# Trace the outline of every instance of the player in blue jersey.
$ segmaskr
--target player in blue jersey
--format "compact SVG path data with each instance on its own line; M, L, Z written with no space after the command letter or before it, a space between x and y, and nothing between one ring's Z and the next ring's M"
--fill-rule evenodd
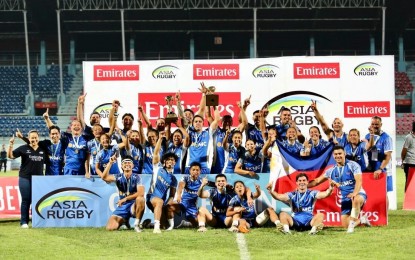
M240 102L237 102L237 106L241 109L238 117L241 121L239 125L232 130L233 120L231 115L227 115L223 116L222 120L222 127L218 127L216 132L215 130L213 135L214 153L214 160L212 166L211 173L219 173L223 172L227 158L226 159L225 143L228 144L231 140L234 131L244 132L247 122L247 118L245 112L242 108ZM231 132L227 134L228 129Z
M239 158L234 170L236 174L237 173L243 175L248 175L252 177L258 176L255 174L257 173L261 173L262 171L262 166L263 162L262 160L263 156L262 151L257 149L254 141L252 140L247 140L245 145L246 147L246 152L243 158Z
M154 151L153 160L153 172L151 184L146 198L146 204L149 209L154 213L154 229L153 233L161 233L160 227L160 223L163 211L163 207L173 200L174 196L176 192L177 180L173 173L174 171L174 166L177 160L177 156L173 153L165 153L161 159L162 163L160 165L160 153L161 145L163 137L158 140Z
M188 149L186 164L186 169L185 173L189 174L190 164L196 161L200 163L202 168L201 174L210 174L210 170L212 162L213 152L213 140L212 135L217 129L220 118L219 112L216 107L214 117L214 121L210 125L208 129L203 130L203 124L204 120L203 117L196 115L193 119L192 126L188 128L189 137L185 145Z
M94 137L93 139L88 141L87 143L88 151L87 159L87 163L89 166L87 170L92 175L97 175L95 168L96 163L96 159L98 154L102 148L102 146L100 143L100 138L101 136L104 132L103 127L99 124L95 124L92 128L92 132Z
M177 188L176 197L176 201L169 202L167 206L167 215L169 227L167 229L168 231L173 230L174 226L174 214L181 213L183 214L187 221L191 223L193 227L197 226L197 216L198 212L197 205L198 196L197 194L202 182L199 177L201 170L201 165L197 162L193 162L190 166L189 175L184 175L180 181Z
M271 151L273 146L276 145L277 136L277 132L274 126L269 126L266 131L263 132L264 140L266 140L263 147L262 148L263 160L263 164L261 172L264 173L270 173Z
M134 165L133 169L133 173L140 174L142 173L143 165L144 154L141 142L142 138L139 131L135 130L131 130L127 132L126 144L125 149L121 149L120 152L122 159L126 156L132 156Z
M120 149L124 148L125 146L126 138L122 135L120 133L121 139L122 137L123 142L118 144L112 145L110 144L111 140L109 135L105 133L101 135L100 139L100 143L102 147L102 149L98 152L96 160L95 169L96 173L100 176L101 176L103 171L106 167L110 160L110 158L114 156L118 158ZM111 174L119 174L120 172L118 164L118 162L114 162L116 163L113 163L111 168L109 172Z
M295 128L291 127L287 129L286 135L286 139L281 142L282 141L279 141L280 145L287 149L288 152L294 155L300 155L300 152L303 147L303 146L298 140L297 135L297 131Z
M319 128L315 126L311 126L309 130L309 133L310 139L305 141L301 150L300 153L301 156L315 156L320 154L330 143L322 138Z
M61 131L61 142L65 149L65 156L64 175L84 175L89 178L89 175L85 175L86 171L86 168L89 167L86 162L87 150L87 139L82 133L82 126L80 120L73 120L70 127L71 129L71 133L68 133ZM43 115L48 128L54 125L50 118L49 119L48 108Z
M325 133L328 139L332 138L336 141L338 145L345 146L348 140L348 136L343 130L344 125L341 119L336 117L333 121L331 130L329 126L319 111L317 107L317 101L313 100L310 106L314 113L317 120L320 124L324 133Z
M142 173L145 174L152 174L153 172L153 159L157 142L160 138L159 136L162 132L159 133L157 130L150 128L152 129L147 129L147 140L145 143L144 148L143 169ZM160 158L163 154L165 150L166 139L164 137L163 140L159 153Z
M198 213L197 217L199 226L198 232L206 232L207 230L205 225L207 224L213 227L230 227L232 223L232 217L227 217L226 212L229 205L230 200L235 196L234 190L227 187L227 177L223 174L218 174L215 178L215 187L208 190L204 190L204 188L208 183L208 179L204 177L198 191L198 196L201 198L209 198L211 203L212 208L211 212L205 207L200 207Z
M331 184L327 190L323 192L315 190L308 190L307 186L309 182L308 177L305 173L299 173L296 177L296 183L297 187L295 191L285 193L281 194L271 190L271 184L268 184L267 188L273 198L286 203L290 205L292 213L290 214L282 210L279 215L280 223L277 224L277 229L284 234L291 234L290 227L292 227L298 231L310 230L309 234L314 235L321 231L324 226L323 222L324 218L324 213L318 213L313 216L314 207L317 199L323 199L331 195L334 183Z
M351 160L356 162L360 165L362 172L364 172L368 166L368 157L366 149L367 143L367 141L361 141L360 138L360 131L354 128L349 131L348 137L348 141L344 146L346 155L346 159Z
M178 158L178 159L174 168L174 174L183 174L184 172L184 160L186 155L187 149L184 145L184 144L189 137L189 136L185 129L183 128L181 123L182 123L180 118L175 122L174 122L178 128L171 135L170 140L167 144L167 147L166 152L171 152L176 154ZM168 123L166 130L167 128L167 134L170 134L170 129L171 125L169 124Z
M239 159L243 157L246 153L246 149L242 146L242 132L235 130L232 134L232 143L224 142L223 146L225 150L225 162L224 167L222 173L235 173L235 167ZM231 131L227 131L227 133L225 137L226 140L227 138Z
M278 217L273 208L269 207L259 214L255 213L255 206L253 200L257 198L261 195L261 190L259 185L255 185L256 192L252 193L248 192L248 189L242 181L236 181L234 184L234 190L236 195L230 200L228 208L226 214L227 217L232 217L233 221L232 226L229 230L234 232L237 230L242 233L246 233L249 232L249 228L253 226L262 226L270 219L276 226L278 223Z
M119 196L119 200L117 203L117 207L107 222L106 229L110 231L117 230L122 224L128 224L131 217L135 217L134 228L136 232L142 232L142 228L140 224L145 209L144 198L144 188L140 176L132 172L133 165L133 161L131 157L127 156L121 161L122 173L116 174L109 174L111 167L117 160L115 156L111 156L109 163L106 166L101 176L104 181L108 183L114 182L117 187Z
M331 168L314 180L309 182L308 187L313 187L329 179L340 189L341 195L341 219L343 227L347 227L347 232L350 233L354 232L354 227L360 223L369 226L371 225L366 216L359 217L360 211L367 199L367 195L362 187L362 174L360 166L355 161L346 160L346 155L343 146L335 146L333 150L333 156L337 164Z
M369 141L367 147L369 162L369 170L374 172L374 178L378 179L380 174L383 172L387 173L387 191L393 191L392 170L392 166L391 159L393 148L392 139L387 133L382 131L382 120L379 116L374 116L371 120L371 124L369 128L369 132L364 138Z

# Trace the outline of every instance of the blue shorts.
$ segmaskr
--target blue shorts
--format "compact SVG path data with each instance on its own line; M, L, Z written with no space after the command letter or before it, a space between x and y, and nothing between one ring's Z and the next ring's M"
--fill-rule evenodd
M186 202L184 202L183 201L179 204L181 209L182 213L185 213L185 217L187 220L196 219L197 219L198 210L195 204Z
M341 205L341 215L350 215L352 208L352 201L351 199L346 197L346 198L342 200ZM364 198L364 202L361 208L365 205L367 199L367 195L365 193L359 192L358 195L360 195Z
M216 217L216 226L219 227L226 227L225 220L227 218L226 213L214 213L212 214L215 219Z
M135 203L135 200L130 200L119 206L117 207L112 214L112 215L120 217L124 219L125 220L129 220L129 218L134 217L135 217L135 212L133 211Z
M306 230L311 229L311 225L310 224L313 217L313 214L309 212L306 212L302 212L293 213L292 215L293 221L293 228L300 231L302 230Z
M79 169L69 169L65 167L64 168L64 175L85 175L85 171L84 167L80 167Z

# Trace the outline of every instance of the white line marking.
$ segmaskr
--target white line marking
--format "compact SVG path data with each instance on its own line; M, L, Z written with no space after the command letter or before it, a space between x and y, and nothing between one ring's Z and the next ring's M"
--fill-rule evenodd
M247 245L244 235L241 233L237 233L236 236L236 241L238 245L240 255L240 259L243 260L249 260L250 258L250 256Z

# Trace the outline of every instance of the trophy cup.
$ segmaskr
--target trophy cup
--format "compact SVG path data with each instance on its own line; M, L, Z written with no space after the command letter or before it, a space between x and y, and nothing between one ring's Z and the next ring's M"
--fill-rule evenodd
M214 86L210 86L207 88L208 90L205 97L206 105L207 106L218 106L219 98L220 97L216 94L214 94L214 93L216 89Z
M178 118L176 114L174 112L172 108L173 97L171 96L166 96L165 99L167 103L168 109L168 110L167 114L165 118L165 123L170 124L168 123L176 122Z

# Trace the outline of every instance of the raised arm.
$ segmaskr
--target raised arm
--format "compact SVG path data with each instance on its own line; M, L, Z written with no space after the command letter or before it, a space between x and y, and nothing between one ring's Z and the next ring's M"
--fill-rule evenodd
M148 117L144 111L143 107L140 104L138 107L139 113L141 115L142 121L143 119L146 124L147 126L147 129L151 129L153 128L150 121Z
M111 166L115 163L117 159L116 159L115 155L113 156L111 156L109 161L106 166L103 172L102 173L101 178L106 182L114 182L115 180L115 179L114 175L110 175L109 172L111 168Z
M13 155L13 147L15 139L14 134L9 141L9 145L7 151L7 157L10 159L15 159L15 157Z
M240 110L238 117L240 123L237 127L238 131L239 130L242 134L245 129L248 123L248 120L245 111L242 106L241 102L237 102L237 106L241 109Z
M333 188L336 184L336 183L331 180L330 179L330 184L327 190L323 192L324 191L319 191L317 194L316 198L319 199L323 199L328 197L332 194Z
M43 117L47 127L49 128L54 125L52 121L50 119L48 112L49 109L47 107L45 114L44 112Z
M197 192L198 197L203 198L208 198L210 196L210 192L205 190L204 191L204 187L208 184L208 180L206 177L202 179L202 182L200 188L198 190L198 194Z
M327 180L329 178L325 177L325 175L323 174L321 175L315 179L309 182L310 183L306 186L309 188L314 187Z
M210 125L210 129L212 132L212 134L214 130L216 130L219 124L221 118L218 110L216 106L214 112L214 119Z
M330 129L327 123L324 118L321 114L317 108L317 104L315 100L312 100L312 104L310 106L314 113L316 118L320 124L324 133L325 133L328 138L329 138L330 133Z
M275 192L277 191L272 190L272 183L270 183L267 185L267 189L271 196L276 200L278 200L284 202L288 202L289 200L289 196L286 194L282 194Z
M255 199L261 196L261 189L259 185L257 184L255 184L255 190L256 190L252 195L253 198Z
M110 111L108 119L109 119L109 122L110 128L114 123L115 125L114 129L116 127L118 114L118 108L120 104L121 103L117 100L113 100L112 105L112 107Z
M205 97L208 90L204 84L203 82L200 83L201 87L200 86L199 90L202 94L198 111L194 114L197 115L198 115L204 118L204 116L206 105L206 99Z
M166 132L163 131L159 132L159 137L155 146L153 153L153 157L152 161L153 165L159 163L161 158L160 157L160 153L161 147L163 140L164 137L165 139L165 133Z
M77 117L80 122L83 129L84 129L86 124L85 125L84 114L84 106L85 98L87 94L86 92L85 94L81 95L78 97L77 110Z

